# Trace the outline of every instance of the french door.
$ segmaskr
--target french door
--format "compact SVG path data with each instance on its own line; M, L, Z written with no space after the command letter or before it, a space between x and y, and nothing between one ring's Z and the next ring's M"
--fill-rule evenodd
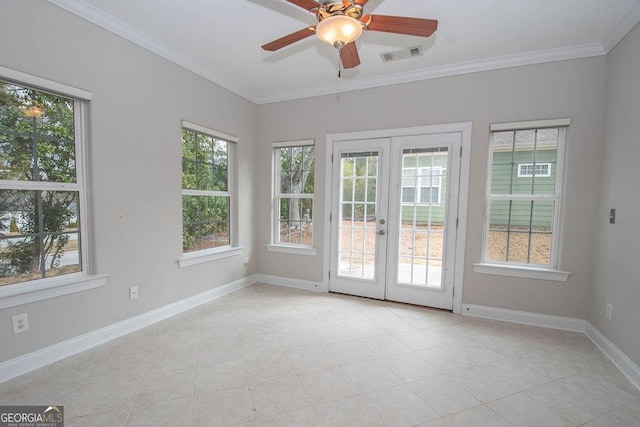
M331 230L331 256L329 286L331 291L381 299L385 299L447 309L451 309L453 304L453 288L460 163L461 132L445 133L333 142Z

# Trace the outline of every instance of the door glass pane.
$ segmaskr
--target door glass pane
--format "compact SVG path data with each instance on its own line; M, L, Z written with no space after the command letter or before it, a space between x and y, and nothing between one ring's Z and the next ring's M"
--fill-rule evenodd
M339 245L338 275L346 277L371 280L375 279L376 231L377 187L377 176L379 156L378 152L367 153L346 153L341 156L340 179Z
M443 276L442 265L444 250L444 230L446 214L446 193L448 158L447 147L424 149L404 149L402 161L402 193L400 211L398 265L398 283L441 289L443 285Z

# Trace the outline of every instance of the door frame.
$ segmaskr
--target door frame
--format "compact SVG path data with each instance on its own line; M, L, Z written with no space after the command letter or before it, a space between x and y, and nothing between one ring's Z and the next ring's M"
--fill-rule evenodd
M461 145L462 149L460 161L459 198L458 207L456 237L455 259L453 263L454 269L454 278L453 313L461 314L462 304L464 269L464 257L465 253L469 179L470 171L470 158L472 126L471 122L456 123L380 130L327 134L325 148L325 187L323 233L323 288L324 292L329 292L329 274L331 263L331 226L330 219L333 196L333 165L331 159L335 142L342 141L400 137L413 135L436 134L457 132L461 133Z

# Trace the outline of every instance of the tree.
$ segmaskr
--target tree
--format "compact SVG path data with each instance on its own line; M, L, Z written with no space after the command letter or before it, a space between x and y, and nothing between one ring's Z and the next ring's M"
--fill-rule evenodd
M187 190L197 190L217 193L193 195L183 195L183 251L202 249L229 244L229 225L230 197L223 194L228 192L228 142L185 129L182 134L182 156L183 162L182 189Z
M69 183L76 182L75 153L74 104L72 100L6 83L0 82L0 180ZM77 222L77 191L18 190L5 188L0 190L0 233L7 230L6 221L17 216L20 232L13 240L2 239L8 242L0 250L0 277L13 276L41 272L44 278L45 271L58 267L69 237L66 231L73 222ZM42 111L31 113L28 109L38 107Z
M281 177L280 176L281 194L289 194L294 196L281 201L281 218L286 220L295 227L299 227L307 209L311 210L310 199L298 198L294 194L312 194L314 191L314 169L315 151L313 146L294 146L280 149Z

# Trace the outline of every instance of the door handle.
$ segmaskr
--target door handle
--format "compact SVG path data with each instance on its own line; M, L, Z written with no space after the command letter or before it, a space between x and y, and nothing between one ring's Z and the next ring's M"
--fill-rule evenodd
M377 234L382 236L386 234L385 230L381 230L377 232Z

